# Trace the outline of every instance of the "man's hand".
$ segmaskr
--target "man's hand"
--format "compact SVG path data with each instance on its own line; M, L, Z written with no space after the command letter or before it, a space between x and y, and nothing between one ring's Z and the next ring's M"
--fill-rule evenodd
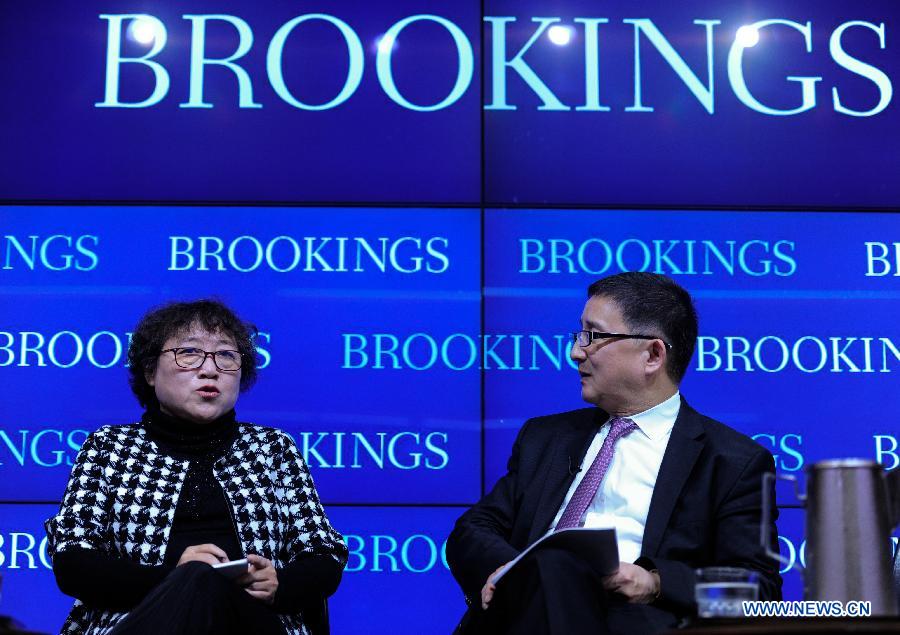
M181 555L177 564L179 566L188 562L195 561L203 562L211 566L228 560L227 554L220 548L213 544L203 544L199 545L193 545L186 548Z
M621 594L631 603L637 603L648 604L654 601L658 595L660 588L659 573L651 572L641 567L631 563L621 562L618 570L614 573L603 578L603 587L607 590Z
M496 588L494 581L495 576L507 565L505 564L496 569L492 574L488 576L487 580L481 591L482 609L486 611Z
M277 574L272 562L256 554L247 554L247 559L251 568L248 573L237 579L237 583L245 588L250 595L268 604L272 605L278 586Z

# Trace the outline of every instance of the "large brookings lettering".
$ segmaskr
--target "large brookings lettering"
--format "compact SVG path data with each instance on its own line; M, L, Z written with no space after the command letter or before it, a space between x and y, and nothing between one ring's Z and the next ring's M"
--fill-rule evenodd
M393 573L402 571L421 574L437 569L448 570L445 551L446 543L444 539L422 533L405 535L375 534L348 534L344 535L349 551L349 558L345 573ZM14 531L0 534L0 568L13 569L53 569L46 551L47 539L42 532ZM806 541L795 537L778 535L782 550L788 561L779 572L783 574L789 572L797 560L804 567ZM898 547L898 537L891 537L892 551Z
M265 269L280 273L295 271L357 273L375 270L382 272L390 270L407 274L422 272L441 274L449 269L449 239L439 236L425 237L405 236L393 238L335 237L296 237L281 235L262 240L249 234L228 239L212 236L170 236L170 254L168 271L220 271L233 270L244 273Z
M449 570L446 558L446 539L440 539L424 534L415 534L403 536L384 534L358 535L354 534L344 534L349 551L349 557L345 572L350 573L364 572L389 573L404 571L414 573L427 573L436 567Z
M90 432L86 430L74 430L68 431L50 428L34 430L27 429L9 430L0 427L0 465L15 463L22 467L33 464L43 468L65 466L72 467L74 458Z
M810 335L790 338L768 335L752 339L740 336L699 336L697 342L697 370L701 372L748 372L759 371L773 373L788 370L798 370L804 373L830 372L835 373L888 373L900 368L900 350L890 337L822 337Z
M378 333L343 333L343 369L402 370L426 371L437 368L461 371L472 369L514 371L568 370L577 366L569 357L570 336L560 334L487 334L474 336L463 333L440 335L417 332L408 334ZM780 372L793 369L806 373L828 372L837 373L887 373L900 369L900 349L890 337L873 337L802 336L794 339L769 335L753 339L741 336L699 336L697 342L697 370L701 372Z
M448 465L450 458L446 448L450 436L447 432L434 431L425 433L414 431L386 432L323 432L300 432L302 453L306 462L316 468L357 469L372 465L382 470L393 467L402 470L424 469L441 470Z
M96 269L99 259L96 249L99 244L99 237L95 235L77 235L54 234L49 236L31 235L25 236L6 235L2 236L3 245L2 270L11 270L23 268L30 270L43 269L54 271L64 271L68 270L89 271Z
M421 332L404 335L385 333L342 333L344 354L341 369L354 369L396 370L405 369L424 371L437 367L458 371L473 369L521 371L526 370L535 371L549 366L557 370L578 368L569 356L570 336L559 334L548 335L534 334L485 334L475 336L463 333L452 333L443 337Z
M876 460L884 466L886 470L892 470L900 467L900 454L898 454L898 437L893 435L885 434L877 434L872 436L875 443L875 454Z
M85 334L70 330L62 330L50 333L36 331L0 331L0 367L14 366L21 367L41 367L52 366L60 368L69 368L86 364L97 368L106 369L120 364L124 366L126 362L126 352L131 340L132 333L119 334L109 330L103 330ZM259 332L255 340L256 349L261 358L258 368L266 368L271 360L271 354L263 344L270 343L271 333Z
M806 543L805 539L790 538L784 535L778 535L782 556L783 554L787 562L782 563L779 573L783 575L791 571L798 562L804 569L806 565L805 553Z
M772 241L755 239L740 241L734 240L714 241L710 240L644 239L630 238L617 242L596 237L578 241L561 238L519 238L521 261L519 273L530 274L549 273L605 275L613 271L651 271L658 274L677 275L709 275L721 273L730 276L745 274L752 277L773 276L790 277L797 271L797 262L793 255L796 248L795 242L787 240Z
M48 539L44 531L33 532L23 531L13 531L6 533L0 532L0 568L13 569L35 569L42 568L48 570L52 570L52 564L47 553L47 543Z
M784 535L778 536L781 549L781 553L785 558L787 562L782 563L779 572L783 575L793 570L796 563L799 563L802 569L806 569L806 539L799 540L795 537L792 539ZM890 547L892 554L898 547L898 537L891 537L891 543Z
M437 568L447 570L445 550L445 539L422 533L409 534L344 534L350 556L345 573L393 573L401 571L422 574ZM13 531L0 533L0 568L11 569L53 569L47 553L47 538L42 531Z
M782 433L777 434L771 433L758 433L752 435L752 439L765 446L772 452L777 470L792 472L801 470L805 463L803 454L800 448L803 442L803 438L801 434L790 433L786 434Z
M346 21L327 13L297 15L283 24L269 42L266 54L266 78L280 100L296 108L311 111L332 109L344 103L355 94L363 79L365 50L359 35ZM401 19L385 30L384 45L374 49L377 83L393 103L407 110L434 111L453 106L470 87L474 71L474 55L470 37L455 23L438 15L416 14ZM628 103L617 103L615 109L630 113L654 112L654 105L648 105L642 68L642 46L651 45L666 62L704 110L711 115L716 113L714 31L723 24L720 19L694 19L690 36L679 34L686 41L702 41L706 60L699 74L692 69L650 18L627 18L615 24L602 17L574 17L571 22L584 33L584 102L574 106L576 112L608 112L614 108L601 102L599 60L603 37L615 28L633 31L633 86L613 93L614 97L627 92ZM130 13L100 15L108 24L104 99L94 105L105 108L144 108L156 105L166 97L170 88L169 72L157 58L167 45L167 26L156 16ZM183 14L190 27L189 81L186 101L178 105L182 108L213 108L214 104L203 99L204 71L210 65L231 70L237 82L237 103L241 109L263 108L254 98L252 77L239 62L253 48L253 29L243 18L226 14ZM448 33L447 44L456 48L456 79L448 93L428 104L415 104L401 94L394 80L392 63L393 43L406 28L418 22L434 22ZM304 23L322 22L331 26L346 45L347 58L343 85L333 98L319 104L302 100L286 83L282 69L287 41ZM508 27L519 20L513 16L486 16L491 43L489 64L484 65L490 75L491 99L484 108L497 111L516 110L518 106L511 102L506 85L513 72L538 97L537 111L570 111L573 106L562 102L546 82L524 58L549 27L562 22L561 17L531 17L536 26L527 41L513 53L507 43ZM792 37L802 52L813 55L813 23L774 18L733 28L725 68L733 94L747 108L768 116L789 116L805 112L817 106L816 87L823 77L790 75L775 81L799 86L799 104L785 108L763 103L747 84L744 69L744 52L751 44L733 35L742 26L761 34L780 29L779 36ZM829 35L828 52L831 61L852 75L867 79L877 90L877 99L867 96L867 108L851 108L841 93L838 85L831 86L832 110L846 116L869 117L885 111L893 97L892 81L883 70L847 53L842 42L845 33L851 30L868 31L881 50L886 50L886 24L851 19L838 25ZM123 24L139 19L151 24L157 34L151 47L143 55L127 57L122 54ZM128 65L153 72L152 92L141 101L121 101L120 92L122 67ZM211 21L225 24L237 33L237 47L228 57L208 58L205 48L207 26Z
M280 99L295 108L314 111L335 108L349 99L361 84L364 68L364 47L358 35L346 22L335 16L317 13L298 16L288 21L277 30L269 44L266 57L266 74L270 84ZM100 18L108 21L108 32L105 95L104 101L94 104L98 107L144 108L155 105L166 97L170 84L168 71L154 58L165 48L167 40L166 26L159 18L145 14L101 14ZM240 108L262 108L263 104L254 101L252 82L248 72L236 62L248 53L253 43L253 32L249 24L238 16L219 14L182 15L191 24L190 77L188 101L178 105L182 108L212 108L213 104L203 99L203 83L205 67L214 65L229 69L234 73L238 83L238 103ZM283 73L283 57L287 40L302 24L315 21L327 23L333 27L346 44L348 61L345 81L340 91L329 101L317 104L306 102L287 86ZM417 22L433 22L446 30L457 53L456 81L448 94L431 104L414 104L401 94L394 81L392 63L393 46L377 46L375 67L379 84L387 96L395 103L407 109L418 111L440 110L453 104L466 92L474 74L474 56L471 43L463 31L453 22L437 15L419 14L403 18L388 28L383 37L387 41L393 43L407 27ZM122 102L119 95L120 73L122 64L144 65L154 73L154 87L152 93L141 102ZM125 58L121 53L124 22L138 19L150 24L156 34L152 47L142 56ZM238 44L234 52L226 58L208 58L205 52L206 25L211 21L228 23L238 34Z
M895 277L900 277L900 241L896 241L892 243L871 241L865 242L866 254L866 271L865 276L870 277L881 277L891 275Z

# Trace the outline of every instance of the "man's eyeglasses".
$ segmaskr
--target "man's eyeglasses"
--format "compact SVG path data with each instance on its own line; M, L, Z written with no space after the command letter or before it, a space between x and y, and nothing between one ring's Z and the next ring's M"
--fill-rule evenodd
M661 340L668 350L673 347L659 336L635 334L627 334L603 332L597 332L582 330L572 333L573 342L582 347L590 346L594 341L612 338L653 340L657 339Z
M162 350L160 354L169 352L173 352L176 365L182 368L193 369L201 367L205 361L207 356L212 356L215 366L221 371L235 371L241 368L242 362L242 356L240 352L236 350L223 350L211 352L197 348L189 347L179 347Z

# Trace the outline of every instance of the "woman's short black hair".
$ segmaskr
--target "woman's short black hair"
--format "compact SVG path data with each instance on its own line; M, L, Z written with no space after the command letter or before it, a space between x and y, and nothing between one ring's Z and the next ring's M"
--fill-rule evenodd
M220 301L211 298L188 302L174 302L152 309L141 318L132 335L128 350L129 382L132 390L141 405L146 408L159 406L154 387L147 383L146 376L155 372L160 354L167 340L184 332L196 325L211 333L221 333L229 336L234 340L242 358L240 388L242 393L253 385L257 376L257 357L253 340L257 333L256 327L242 320L228 307Z

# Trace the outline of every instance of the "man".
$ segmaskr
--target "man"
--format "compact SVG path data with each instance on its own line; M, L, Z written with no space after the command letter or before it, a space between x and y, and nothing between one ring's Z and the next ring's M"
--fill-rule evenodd
M671 628L693 612L695 568L714 565L744 567L759 573L760 599L781 599L781 579L775 562L767 558L759 547L762 473L775 470L772 454L747 437L694 411L679 394L679 386L692 356L698 332L696 313L689 293L664 275L628 272L602 279L590 285L579 332L575 334L570 358L578 364L583 399L596 407L531 419L522 428L513 447L507 471L490 493L460 517L447 543L447 560L471 607L460 626L464 632L555 633L653 633ZM616 527L620 562L618 572L602 578L571 552L543 548L528 555L495 586L493 576L504 565L547 532L571 526ZM772 544L777 544L773 508L769 530Z

